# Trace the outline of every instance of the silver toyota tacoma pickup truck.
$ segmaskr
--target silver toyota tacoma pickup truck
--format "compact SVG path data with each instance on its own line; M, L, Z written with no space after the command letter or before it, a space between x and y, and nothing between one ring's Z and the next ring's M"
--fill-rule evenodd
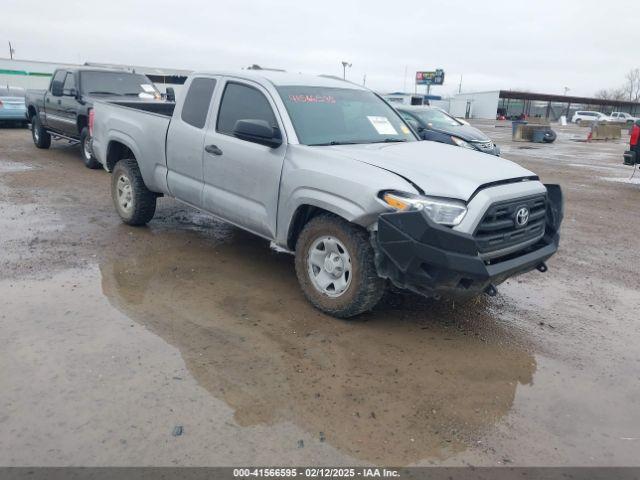
M564 203L559 185L543 185L535 174L508 160L444 144L420 141L417 135L390 105L369 89L333 78L264 71L195 73L190 76L174 105L130 102L96 102L92 136L95 156L112 175L112 196L118 214L128 225L144 225L154 217L157 196L167 195L271 241L274 248L294 253L296 273L302 290L311 303L328 314L348 318L374 308L389 284L427 296L467 297L484 292L495 295L495 286L512 276L533 270L546 271L545 261L557 251Z

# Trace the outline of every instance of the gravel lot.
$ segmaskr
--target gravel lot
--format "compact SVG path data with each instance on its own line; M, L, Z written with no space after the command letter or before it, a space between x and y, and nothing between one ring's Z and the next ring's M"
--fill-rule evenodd
M545 274L533 272L503 283L496 298L481 297L464 305L391 294L375 311L349 323L327 317L308 306L297 286L291 256L272 252L266 242L167 199L161 199L155 219L144 229L121 225L109 196L109 173L84 168L77 148L55 144L49 151L34 148L28 129L0 128L0 339L0 465L426 465L640 465L640 258L640 174L630 181L632 169L621 164L628 136L617 142L585 143L587 129L558 127L558 141L551 145L510 142L510 123L476 122L502 149L504 156L532 169L547 183L561 183L567 200L561 247Z

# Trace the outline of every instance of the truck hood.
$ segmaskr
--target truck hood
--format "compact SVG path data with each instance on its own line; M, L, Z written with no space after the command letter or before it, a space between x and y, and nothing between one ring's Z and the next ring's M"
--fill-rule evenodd
M321 148L327 148L347 158L387 170L401 176L416 185L428 195L460 199L467 201L478 188L484 184L526 177L537 177L534 173L508 160L463 148L434 142L417 141L404 143L386 143L330 146Z

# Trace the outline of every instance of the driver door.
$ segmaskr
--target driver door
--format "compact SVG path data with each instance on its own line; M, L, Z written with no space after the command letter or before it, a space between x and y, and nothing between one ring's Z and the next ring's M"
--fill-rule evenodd
M261 86L250 81L231 79L224 79L222 97L212 113L205 135L203 167L204 181L203 205L206 210L232 223L269 239L275 238L278 196L281 172L286 151L286 137L280 146L274 148L235 137L233 131L238 120L264 120L272 127L279 128L284 138L284 130L275 105L269 93Z
M77 94L75 77L73 72L67 72L63 85L62 97L60 97L58 115L59 113L60 131L64 134L73 137L78 137L82 133L78 131L76 113L79 106L76 96Z

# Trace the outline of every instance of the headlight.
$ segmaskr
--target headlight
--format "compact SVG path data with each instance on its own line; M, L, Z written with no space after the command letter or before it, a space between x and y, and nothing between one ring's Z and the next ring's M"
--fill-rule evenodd
M452 141L458 146L461 147L469 149L476 150L471 144L457 137L453 136L451 136Z
M384 192L381 197L385 203L397 210L403 210L416 209L423 210L432 221L439 224L451 226L456 226L462 221L467 211L466 205L461 201L453 199L423 196L401 192Z

